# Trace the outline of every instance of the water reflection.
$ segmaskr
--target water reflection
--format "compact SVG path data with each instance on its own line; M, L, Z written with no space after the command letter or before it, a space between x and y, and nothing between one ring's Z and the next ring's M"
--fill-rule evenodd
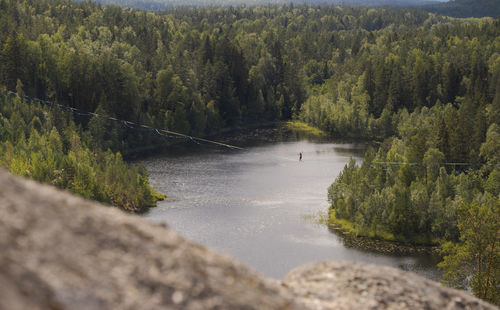
M325 225L317 225L306 218L328 209L325 191L351 157L361 161L363 146L354 144L341 144L303 140L296 136L291 137L282 135L278 141L258 143L256 138L244 152L217 148L186 148L180 147L172 148L167 154L145 160L144 163L150 173L150 181L160 191L167 194L169 198L144 216L152 221L167 223L189 239L230 254L268 276L280 278L291 269L306 262L331 259L357 261L393 266L412 271L433 279L439 278L434 260L419 253L405 255L365 250L351 244ZM303 160L299 161L298 153L303 152Z

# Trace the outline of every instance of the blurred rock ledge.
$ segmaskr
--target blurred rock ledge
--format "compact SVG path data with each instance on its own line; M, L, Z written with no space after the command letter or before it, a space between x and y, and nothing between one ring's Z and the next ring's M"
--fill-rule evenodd
M150 223L139 217L77 197L49 186L12 176L0 168L0 310L41 309L290 309L498 309L464 292L445 288L439 284L394 268L344 262L311 263L291 271L282 282L268 279L229 257L188 241L167 227Z

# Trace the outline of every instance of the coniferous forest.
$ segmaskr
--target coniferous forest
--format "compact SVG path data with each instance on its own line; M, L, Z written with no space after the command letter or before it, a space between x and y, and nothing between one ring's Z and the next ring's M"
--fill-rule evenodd
M69 0L0 0L0 163L14 173L58 186L83 196L134 211L153 206L160 197L150 185L144 168L126 163L121 157L153 150L168 141L165 137L119 122L103 121L99 115L198 136L216 135L222 131L284 120L297 119L322 129L336 138L369 141L371 145L361 165L351 161L328 190L331 221L362 235L405 242L443 245L445 280L456 287L470 287L478 297L499 303L500 256L498 235L500 219L500 19L486 18L456 19L414 9L400 9L295 5L229 8L180 8L164 11L150 12Z

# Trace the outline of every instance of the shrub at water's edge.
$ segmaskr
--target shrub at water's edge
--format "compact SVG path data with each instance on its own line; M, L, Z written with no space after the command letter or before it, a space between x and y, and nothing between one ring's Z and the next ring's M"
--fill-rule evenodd
M384 240L389 241L403 241L401 240L397 240L394 235L386 231L381 230L377 231L361 230L354 226L354 222L352 222L346 219L338 218L335 215L335 211L332 207L329 210L328 224L333 226L339 229L344 233L346 233L358 237L358 236Z

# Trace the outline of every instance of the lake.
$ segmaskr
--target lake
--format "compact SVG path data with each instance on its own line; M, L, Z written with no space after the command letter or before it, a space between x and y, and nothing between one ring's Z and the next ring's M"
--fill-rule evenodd
M441 276L436 267L437 257L427 254L395 255L347 246L341 237L325 225L318 223L317 218L328 211L327 189L339 174L352 156L360 163L365 146L361 144L322 142L287 137L277 141L262 143L239 142L247 145L243 151L197 145L175 146L162 155L142 160L150 175L150 182L156 189L169 197L143 216L154 222L164 222L188 239L228 254L270 277L280 279L293 268L311 261L336 260L353 261L392 266L416 273L434 280L439 280ZM299 162L299 152L303 152L303 159Z

